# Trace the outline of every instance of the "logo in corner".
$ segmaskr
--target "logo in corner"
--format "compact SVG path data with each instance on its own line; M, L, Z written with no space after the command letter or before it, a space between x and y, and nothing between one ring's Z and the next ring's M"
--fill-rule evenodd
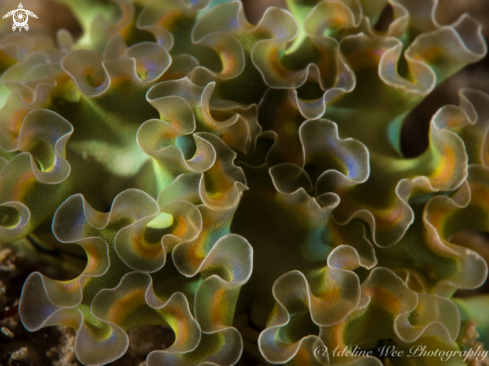
M29 27L27 23L28 21L29 15L35 18L38 18L37 15L30 11L23 9L23 7L22 3L19 3L18 8L9 12L5 15L3 17L4 19L8 17L12 16L13 21L14 23L12 27L13 32L14 31L19 28L19 32L24 28L27 32L29 29Z

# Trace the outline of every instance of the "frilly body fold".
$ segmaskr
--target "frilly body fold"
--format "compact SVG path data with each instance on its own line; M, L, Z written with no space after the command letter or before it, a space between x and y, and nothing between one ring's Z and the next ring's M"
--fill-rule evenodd
M480 254L453 241L453 235L466 230L489 231L489 95L470 89L460 90L460 104L442 107L431 119L428 148L418 157L405 158L400 149L400 130L405 117L440 83L467 65L483 58L487 52L480 25L466 14L452 25L439 25L435 19L437 0L288 0L288 9L269 8L255 26L246 19L241 1L169 0L94 2L63 0L79 21L85 33L76 41L67 30L59 30L55 40L36 32L0 34L0 242L13 242L25 238L52 250L74 243L86 254L87 264L79 276L69 281L57 281L37 272L30 274L23 287L19 310L23 325L31 331L58 324L76 329L75 355L85 365L104 365L121 357L129 347L128 329L148 325L168 327L176 336L172 346L149 353L146 365L235 365L245 351L265 363L294 365L383 365L377 357L363 356L349 358L318 354L317 349L374 347L387 339L402 350L417 344L453 351L460 326L459 307L472 308L450 299L456 290L477 288L486 280L488 267ZM377 31L375 26L386 5L393 9L393 19L385 31Z

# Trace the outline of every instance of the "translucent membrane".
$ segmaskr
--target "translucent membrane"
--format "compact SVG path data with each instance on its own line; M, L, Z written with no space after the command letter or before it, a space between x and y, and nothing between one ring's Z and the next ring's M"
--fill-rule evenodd
M58 248L70 243L80 246L87 254L87 266L77 278L59 282L35 271L25 281L19 307L20 319L30 332L58 324L76 329L75 355L85 365L104 365L121 357L129 347L128 329L152 324L172 329L176 341L165 350L151 350L146 365L236 365L244 349L262 361L291 365L381 365L380 359L363 355L352 357L324 354L319 357L318 349L375 348L387 339L402 351L421 344L429 349L454 350L461 320L476 319L484 331L488 320L478 315L486 300L451 300L455 290L479 287L487 278L487 264L480 254L452 242L454 235L465 230L489 231L489 162L488 147L489 95L468 88L460 91L460 104L441 107L429 122L429 148L416 158L404 158L399 145L403 119L440 83L470 63L480 60L487 53L479 24L466 14L452 25L440 26L435 18L436 0L287 0L288 10L269 7L255 26L246 20L242 2L197 0L86 2L65 0L84 28L84 36L76 42L66 30L58 31L55 41L34 31L0 34L0 242L13 242L34 235L45 247ZM381 32L378 23L386 6L392 8L392 20ZM432 364L432 357L418 362Z

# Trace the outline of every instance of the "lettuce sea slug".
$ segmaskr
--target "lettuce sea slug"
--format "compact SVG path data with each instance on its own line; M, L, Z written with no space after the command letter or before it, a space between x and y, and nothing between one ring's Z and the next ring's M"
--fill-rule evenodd
M405 157L400 146L401 128L408 114L444 80L487 54L479 23L466 14L450 25L440 25L435 19L437 0L288 0L288 10L269 7L256 25L247 21L241 1L203 0L61 0L79 22L84 33L78 39L62 28L53 38L31 27L30 31L12 31L7 19L0 33L0 242L51 248L76 247L86 255L86 265L79 277L59 282L39 272L30 273L24 284L18 310L23 324L30 332L49 326L67 326L76 330L75 355L83 365L104 365L120 358L129 349L127 331L138 326L163 326L172 330L176 339L167 349L154 349L146 358L146 365L235 365L244 354L262 364L313 365L466 365L471 345L456 340L467 321L476 324L481 350L489 348L489 296L454 299L455 290L477 288L487 279L487 262L467 243L455 243L453 235L469 230L489 232L489 95L468 88L459 91L460 104L441 107L430 121L428 148L416 157ZM392 9L393 19L384 31L376 27L386 6ZM386 344L406 356L385 355ZM416 357L406 358L415 347L425 349Z

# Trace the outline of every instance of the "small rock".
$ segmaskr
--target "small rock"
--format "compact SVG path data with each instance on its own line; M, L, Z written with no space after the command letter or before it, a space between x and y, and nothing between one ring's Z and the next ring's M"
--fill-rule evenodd
M22 360L27 358L28 354L28 349L27 347L23 347L17 351L13 352L11 355L11 359L14 360Z
M16 270L16 266L14 264L15 259L15 255L13 251L9 248L5 249L0 250L0 270L7 272L15 271Z
M6 327L2 327L0 330L3 334L10 338L14 338L14 334Z
M52 364L54 366L80 366L76 359L74 351L75 332L71 328L65 327L58 327L62 335L59 341L59 345L54 346L45 354L53 359Z

